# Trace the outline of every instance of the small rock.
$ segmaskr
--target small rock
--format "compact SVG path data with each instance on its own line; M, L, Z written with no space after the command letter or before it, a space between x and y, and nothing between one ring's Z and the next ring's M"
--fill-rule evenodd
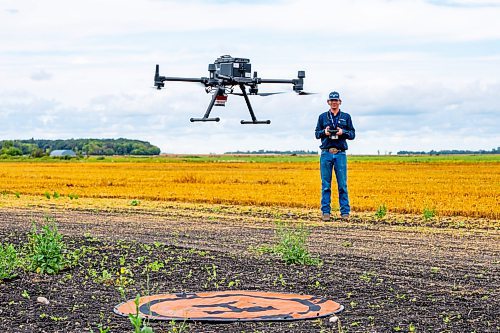
M339 318L337 316L333 316L329 318L329 322L332 323L333 323L337 322Z
M50 302L49 301L47 298L39 296L38 298L37 296L37 302L47 305L49 305Z

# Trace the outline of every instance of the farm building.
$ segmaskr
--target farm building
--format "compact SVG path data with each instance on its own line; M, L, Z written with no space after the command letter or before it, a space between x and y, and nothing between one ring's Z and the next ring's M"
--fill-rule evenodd
M50 152L50 156L53 157L66 157L64 156L72 157L76 157L76 153L72 150L54 150Z

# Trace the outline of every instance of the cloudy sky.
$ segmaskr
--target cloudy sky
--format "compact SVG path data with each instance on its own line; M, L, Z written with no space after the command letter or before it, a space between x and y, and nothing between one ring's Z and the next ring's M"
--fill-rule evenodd
M357 154L395 153L400 150L491 149L500 145L500 0L278 0L272 1L202 0L85 0L0 0L0 139L113 138L122 137L149 141L169 153L219 153L238 150L318 150L319 141L313 137L318 114L327 110L326 97L331 90L339 91L343 100L342 110L351 114L358 137L350 143L349 153ZM318 94L300 97L291 92L267 97L251 96L252 104L259 119L272 121L271 125L240 125L240 119L250 120L243 98L231 95L225 107L214 107L211 115L222 117L220 123L189 123L189 117L202 117L211 98L197 83L166 82L165 91L152 90L155 64L159 64L163 76L208 77L207 65L223 54L251 59L253 69L263 78L295 79L298 70L306 70L305 89ZM292 91L289 85L261 85L260 91Z

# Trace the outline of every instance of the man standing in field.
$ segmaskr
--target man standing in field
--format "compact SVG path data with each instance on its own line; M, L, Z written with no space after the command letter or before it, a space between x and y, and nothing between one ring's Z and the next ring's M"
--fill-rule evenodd
M344 220L349 220L350 209L347 185L347 160L345 151L349 148L346 141L355 139L355 132L350 115L340 111L341 100L339 93L334 91L330 93L327 102L330 107L329 110L319 115L318 121L315 131L315 137L321 140L321 146L320 169L322 185L321 206L322 216L322 220L326 222L330 220L331 206L331 193L332 171L334 169L337 183L341 218Z

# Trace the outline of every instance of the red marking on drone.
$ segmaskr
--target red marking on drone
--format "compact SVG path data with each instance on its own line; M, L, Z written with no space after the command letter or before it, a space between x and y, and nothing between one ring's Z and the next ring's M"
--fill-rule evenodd
M226 101L227 103L228 96L226 95L218 95L217 97L216 95L215 104L213 105L220 106L225 106Z
M139 301L139 312L142 317L159 320L217 321L281 321L307 319L323 317L342 311L343 306L333 301L319 297L307 295L252 291L218 291L214 292L163 294L141 297ZM133 299L115 306L114 312L120 315L127 316L131 314L136 314L136 307Z

